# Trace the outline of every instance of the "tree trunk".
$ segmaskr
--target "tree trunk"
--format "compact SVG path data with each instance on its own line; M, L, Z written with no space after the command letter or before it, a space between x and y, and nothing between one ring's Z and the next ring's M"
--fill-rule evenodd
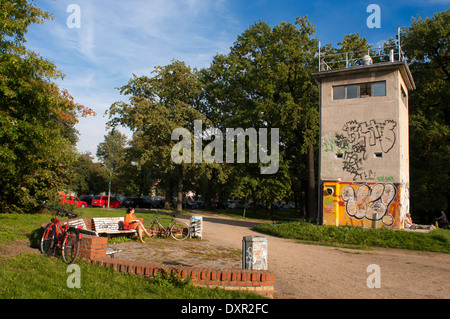
M308 215L309 219L315 221L317 218L316 197L315 194L316 189L315 182L315 176L314 153L314 146L310 144L308 151L308 201L307 199L308 205Z
M307 218L306 197L306 192L302 190L301 193L301 217L305 219L306 218ZM306 189L306 187L302 187L302 189Z
M169 172L166 173L165 182L165 209L169 209L172 208L172 182L171 173Z
M298 210L298 190L296 189L295 188L293 193L294 199L294 215L297 216Z
M177 174L178 172L177 179L178 177L177 184L177 206L176 210L179 211L183 210L182 209L183 195L183 170L182 165L178 165L177 168Z
M207 181L207 188L205 194L205 202L207 209L211 209L212 208L211 201L211 190L213 186L212 185L212 181L213 180L209 179Z

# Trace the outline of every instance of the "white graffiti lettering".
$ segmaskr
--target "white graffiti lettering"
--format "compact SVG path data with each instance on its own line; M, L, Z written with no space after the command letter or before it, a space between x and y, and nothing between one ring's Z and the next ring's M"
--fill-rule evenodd
M389 212L389 207L396 195L397 191L395 186L391 183L385 184L378 183L371 187L366 184L359 185L355 191L354 187L351 185L344 187L341 192L341 198L346 204L346 212L351 217L359 220L366 219L372 221L381 221L386 226L392 226L394 222L394 217Z

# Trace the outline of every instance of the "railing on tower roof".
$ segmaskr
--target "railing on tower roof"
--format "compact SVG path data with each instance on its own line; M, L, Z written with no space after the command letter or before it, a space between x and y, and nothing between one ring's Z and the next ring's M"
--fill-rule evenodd
M320 49L321 45L319 40L319 71L323 71L354 67L355 66L366 65L370 65L374 63L387 62L404 61L405 59L404 53L402 52L400 40L400 28L398 28L398 42L396 45L380 47L381 48L371 48L360 51L352 51L341 53L322 55Z

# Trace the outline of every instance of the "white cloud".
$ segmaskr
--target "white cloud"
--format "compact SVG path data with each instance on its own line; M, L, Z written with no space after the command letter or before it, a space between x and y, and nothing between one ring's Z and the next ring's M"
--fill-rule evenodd
M226 32L231 20L224 13L224 1L198 0L183 1L173 0L155 0L151 1L135 0L132 5L126 5L122 2L78 0L77 4L81 7L81 29L67 29L66 21L57 14L49 32L55 43L59 58L57 64L67 76L60 86L68 89L77 102L91 108L98 114L94 117L81 118L77 128L81 134L77 147L81 152L89 151L95 155L97 144L103 141L107 119L104 114L113 102L123 99L114 88L124 85L134 73L139 75L148 74L158 65L166 65L173 59L182 60L193 67L207 67L216 53L226 51L235 39L236 32ZM57 12L64 12L70 1L61 1L57 8ZM126 129L122 129L128 136L132 134Z
M95 52L94 54L96 39L96 24L94 16L95 14L90 3L83 6L81 13L81 28L77 29L78 33L78 46L79 52L89 60L95 61Z

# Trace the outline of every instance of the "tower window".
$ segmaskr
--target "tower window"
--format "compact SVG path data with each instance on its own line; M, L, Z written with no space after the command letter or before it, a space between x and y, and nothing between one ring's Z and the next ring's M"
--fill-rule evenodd
M375 152L374 154L375 158L383 158L383 153L381 152Z
M386 81L381 81L377 82L370 82L358 84L338 86L333 86L333 100L345 99L362 98L370 97L374 96L386 96Z
M345 99L345 86L337 86L333 88L333 99L336 100L341 99Z
M371 83L373 90L373 96L386 96L386 81L380 81L382 82L377 82Z
M364 84L360 84L360 97L363 98L372 96L372 87L371 83L362 83Z
M359 85L348 85L347 87L346 85L347 94L346 98L349 99L357 98L359 94Z
M402 85L401 87L401 92L402 100L405 106L407 106L407 95Z

